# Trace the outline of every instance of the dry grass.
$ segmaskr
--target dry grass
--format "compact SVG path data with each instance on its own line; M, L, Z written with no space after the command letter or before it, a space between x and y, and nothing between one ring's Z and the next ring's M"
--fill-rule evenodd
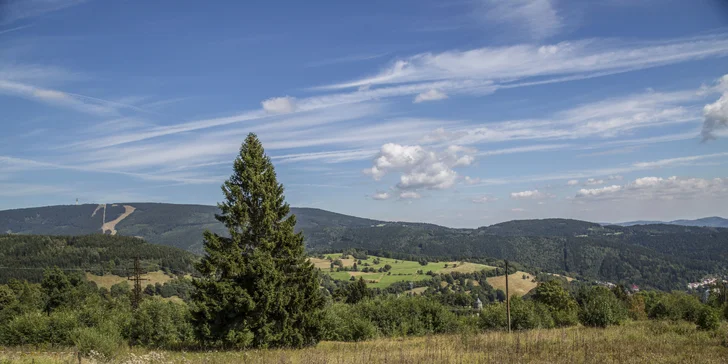
M421 294L425 292L426 291L428 287L418 287L413 289L405 291L405 293L417 294Z
M701 363L707 364L728 362L728 333L725 326L718 332L702 332L695 329L695 325L687 323L653 322L634 322L623 326L603 329L576 327L566 329L538 330L509 334L502 332L491 332L474 335L446 335L400 339L381 339L358 343L324 342L313 348L301 350L260 350L217 352L176 352L135 349L131 352L120 353L117 363L251 363L258 364L279 363L302 364L325 363L358 364L387 363L397 364L432 363ZM56 362L48 355L14 355L0 352L0 363L3 359L21 363L47 363L51 362L74 363L69 357L56 356Z
M95 282L98 287L103 287L110 289L113 285L127 280L127 278L115 275L106 275L100 276L87 272L86 275L87 280L90 281ZM154 285L157 283L163 284L173 278L161 271L155 271L142 275L142 279L143 278L147 279L147 281L143 281L143 285L150 284Z
M558 274L552 273L547 273L549 274L558 277L565 278L568 282L572 282L574 279L574 278Z
M313 263L316 268L325 269L329 269L330 267L331 262L329 260L325 259L313 258L309 258L309 260Z
M518 271L510 275L509 276L509 292L511 295L515 294L520 296L524 295L537 286L537 283L532 281L534 277L529 273ZM500 289L505 291L505 276L498 276L494 277L490 277L486 279L489 284L496 289ZM523 275L530 277L523 280Z

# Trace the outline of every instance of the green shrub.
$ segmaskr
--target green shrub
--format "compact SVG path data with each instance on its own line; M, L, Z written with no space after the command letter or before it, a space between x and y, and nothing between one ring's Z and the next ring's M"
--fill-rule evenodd
M578 321L578 307L576 302L571 296L563 287L560 281L556 280L551 280L539 284L534 293L534 301L548 308L554 326L562 327L575 325Z
M651 308L648 313L650 318L657 319L684 320L695 323L703 306L697 297L681 292L674 292L672 293L665 293L660 295L656 302Z
M519 297L513 297L510 299L511 307L511 328L514 330L526 330L538 328L554 328L554 321L548 308L544 305L530 301L526 301Z
M385 298L364 301L354 306L357 313L362 317L372 322L383 336L416 336L439 333L452 333L458 331L459 321L456 315L445 306L430 298L419 296L411 296L413 297Z
M89 327L79 328L73 331L73 342L77 349L82 355L105 361L113 359L119 352L123 344L123 340L119 331L114 328L110 325L104 325L101 327Z
M720 324L720 315L719 311L709 306L703 306L697 316L696 322L699 329L704 330L715 330L719 328Z
M47 342L57 345L69 346L73 345L73 339L71 335L74 330L78 327L78 319L75 313L70 310L62 310L58 311L55 311L50 315L46 321L47 325Z
M50 335L48 329L49 316L39 311L32 311L15 316L0 329L0 341L4 345L10 346L23 345L37 345L49 342Z
M627 311L620 300L609 290L603 287L593 287L581 293L581 303L579 317L583 325L597 327L606 327L612 325L618 325L627 319Z
M479 315L479 327L484 330L500 330L507 329L506 307L505 303L492 303L484 306Z
M324 312L322 326L322 340L333 341L362 341L377 337L377 327L369 320L360 316L356 311L352 305L342 304L334 304L326 308Z
M189 343L193 340L193 328L191 322L191 316L188 307L183 304L178 304L154 297L154 298L144 300L139 307L133 314L132 324L130 328L130 337L135 344L139 344L150 347L161 348L174 348Z

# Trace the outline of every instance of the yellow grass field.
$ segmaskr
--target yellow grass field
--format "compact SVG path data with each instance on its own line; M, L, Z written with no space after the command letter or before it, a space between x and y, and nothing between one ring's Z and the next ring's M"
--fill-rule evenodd
M532 281L534 277L529 273L518 271L510 275L509 276L509 291L510 295L516 295L520 296L524 295L537 286L537 283ZM505 291L505 276L497 276L495 277L490 277L486 279L487 281L493 288ZM523 275L530 277L523 280Z
M105 275L101 276L86 272L86 276L87 280L91 281L96 283L98 287L104 287L109 289L115 284L128 280L127 278L115 275ZM154 285L157 283L163 284L173 278L161 271L155 271L142 275L142 278L147 279L147 281L143 281L143 286L150 284Z
M690 363L713 364L728 362L728 327L724 325L718 332L707 332L696 330L694 324L680 322L640 321L605 329L574 327L565 329L535 330L510 334L503 332L492 332L464 335L443 335L398 339L380 339L357 343L323 342L315 347L301 350L262 350L211 352L152 351L145 349L124 350L113 359L113 363L141 364L152 363L195 363L308 364L328 363L353 364L388 363L392 364L445 363L580 363L628 363L641 364L664 363ZM5 351L0 347L0 362L25 363L78 363L72 350L58 350L58 354L21 354L11 350ZM82 363L94 363L85 358Z

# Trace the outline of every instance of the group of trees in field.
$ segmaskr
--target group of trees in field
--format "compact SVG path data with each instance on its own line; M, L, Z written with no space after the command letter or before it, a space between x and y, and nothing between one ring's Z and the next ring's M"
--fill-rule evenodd
M132 267L135 258L139 258L141 267L146 271L154 271L161 270L171 274L184 274L194 272L194 263L198 258L192 254L183 250L171 247L151 244L135 237L115 236L94 234L78 236L0 235L0 283L6 283L11 279L23 279L33 282L39 282L43 277L43 269L49 267L57 267L67 270L74 270L90 272L98 275L111 274L126 276Z
M297 348L314 345L321 340L359 341L377 337L409 336L508 329L505 294L489 286L485 278L499 270L470 273L433 274L432 278L421 283L426 288L422 295L415 295L402 283L386 289L370 289L362 279L351 282L333 280L320 274L305 254L302 234L294 233L295 217L290 214L272 164L255 136L250 134L234 163L234 173L222 187L225 199L216 218L226 226L228 235L206 232L204 236L205 256L195 264L198 276L189 281L181 277L166 285L145 287L146 298L137 305L131 304L137 297L126 284L115 285L111 290L97 288L86 280L84 275L55 268L45 270L39 284L13 278L0 287L0 345L73 346L86 353L93 351L109 359L125 345L140 345L154 348L187 349ZM728 305L716 289L704 304L695 295L654 291L631 293L618 286L613 289L595 286L567 286L565 280L554 279L541 283L531 295L510 298L511 328L515 330L562 327L580 324L599 327L621 324L629 319L687 320L706 330L714 330L728 314ZM164 299L173 292L186 297L186 301ZM365 252L352 251L351 255L367 258ZM480 310L474 303L477 299L487 304Z

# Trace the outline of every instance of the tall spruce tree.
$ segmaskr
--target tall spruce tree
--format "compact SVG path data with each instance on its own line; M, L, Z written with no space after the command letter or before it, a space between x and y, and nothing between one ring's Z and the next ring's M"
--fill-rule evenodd
M250 133L242 145L239 155L234 162L234 172L221 188L226 200L218 205L222 213L215 217L227 227L230 236L222 236L206 231L204 235L204 247L206 254L196 266L202 277L195 280L194 309L193 313L199 339L206 345L233 348L303 347L316 344L319 337L319 316L325 302L319 288L318 272L305 256L303 235L294 233L295 215L289 215L289 205L284 201L283 186L277 182L274 168L256 135Z

